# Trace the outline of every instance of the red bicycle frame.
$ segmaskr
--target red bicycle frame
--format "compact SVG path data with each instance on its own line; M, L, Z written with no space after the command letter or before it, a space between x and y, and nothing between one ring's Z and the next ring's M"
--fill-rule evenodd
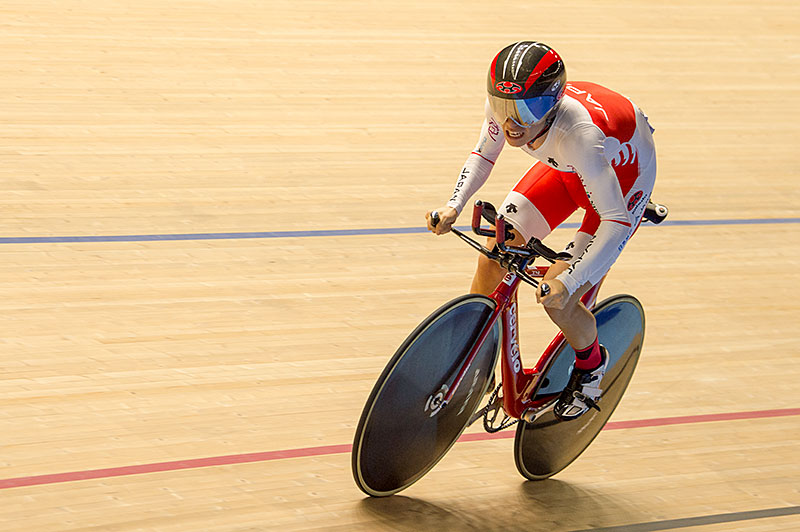
M545 350L534 367L529 369L523 368L519 344L516 307L517 303L516 293L522 280L517 272L509 272L489 297L496 302L495 309L481 331L475 343L465 359L458 373L449 386L445 385L447 391L443 400L444 405L448 404L466 374L476 355L497 321L502 317L503 331L501 349L502 402L503 409L509 417L531 421L536 414L556 397L558 393L537 398L532 398L539 387L541 377L546 373L565 340L563 333L559 332ZM596 297L603 280L590 289L581 298L582 303L590 310L595 307ZM494 236L494 231L490 232L479 228L482 209L481 204L476 204L472 224L474 232L488 236ZM526 266L524 273L528 278L543 278L550 267ZM502 229L496 232L501 235L506 227L502 216L496 216L496 226ZM498 240L501 247L505 239L501 236ZM453 230L468 241L458 230Z

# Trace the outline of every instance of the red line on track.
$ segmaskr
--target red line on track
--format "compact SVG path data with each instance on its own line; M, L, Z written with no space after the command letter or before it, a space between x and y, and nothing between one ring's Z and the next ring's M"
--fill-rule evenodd
M202 458L80 471L12 478L0 480L0 489L51 484L66 482L188 469L297 458L349 453L353 447L348 444L334 445L302 448ZM800 415L800 408L783 409L698 415L611 422L607 423L603 430L614 430L709 422L754 419ZM511 439L514 435L514 430L491 434L485 433L474 433L463 435L458 442L481 441L499 439Z

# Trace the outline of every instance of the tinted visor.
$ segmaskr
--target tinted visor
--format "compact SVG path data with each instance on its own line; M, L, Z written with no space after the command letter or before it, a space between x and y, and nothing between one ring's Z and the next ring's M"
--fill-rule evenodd
M554 107L558 99L554 96L542 96L525 99L508 99L502 98L489 94L488 97L493 114L500 124L504 123L506 119L510 118L519 125L524 127L528 127L538 122Z

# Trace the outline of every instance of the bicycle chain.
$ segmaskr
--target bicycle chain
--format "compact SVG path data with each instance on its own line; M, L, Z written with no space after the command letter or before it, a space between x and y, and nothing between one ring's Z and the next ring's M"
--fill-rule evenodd
M483 425L486 432L493 433L503 430L516 424L519 420L511 417L504 413L504 417L499 426L493 426L497 419L502 407L502 398L498 397L499 392L502 388L502 383L499 383L496 388L489 397L488 403L484 408L477 412L475 418L483 417ZM490 412L494 412L493 417L489 418Z

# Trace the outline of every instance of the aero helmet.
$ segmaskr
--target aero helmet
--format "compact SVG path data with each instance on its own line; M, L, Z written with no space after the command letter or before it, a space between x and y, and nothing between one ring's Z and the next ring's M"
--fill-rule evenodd
M564 93L566 81L566 72L563 62L558 54L547 45L533 41L522 41L508 46L498 53L490 65L487 81L488 99L496 119L502 124L509 118L521 126L526 127L538 126L537 136L543 134L554 119L558 105Z

